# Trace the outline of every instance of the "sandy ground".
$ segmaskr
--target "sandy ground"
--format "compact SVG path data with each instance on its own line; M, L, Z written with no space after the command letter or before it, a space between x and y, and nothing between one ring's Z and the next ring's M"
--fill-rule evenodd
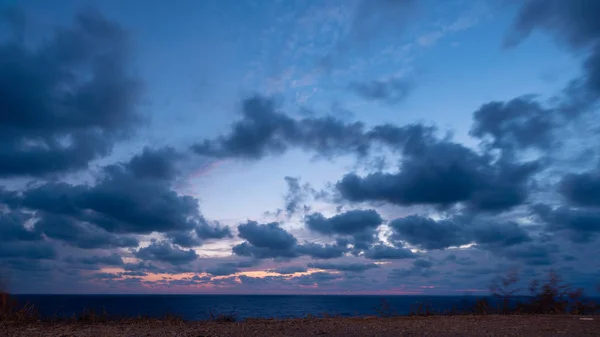
M438 316L432 317L361 318L291 319L285 320L269 320L257 319L233 323L207 322L186 322L176 323L160 321L94 323L41 323L18 325L0 325L0 336L58 336L62 337L73 336L191 336L195 337L206 336L377 336L574 336L600 336L600 316L596 316L591 320L581 320L580 316Z

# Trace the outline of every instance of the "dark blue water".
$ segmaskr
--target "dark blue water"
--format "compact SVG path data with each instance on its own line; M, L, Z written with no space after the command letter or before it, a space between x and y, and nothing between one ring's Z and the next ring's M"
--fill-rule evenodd
M187 320L201 320L210 318L210 312L216 315L223 314L235 314L238 319L251 318L275 318L302 317L310 314L320 316L326 313L330 315L353 316L379 315L382 308L382 300L386 301L388 307L384 309L387 314L408 314L422 302L439 311L456 309L461 310L472 308L477 298L466 296L370 296L292 295L18 295L18 302L34 304L41 314L46 317L57 316L66 317L80 314L86 309L92 309L98 312L106 311L109 315L120 316L144 316L159 317L168 314L176 314Z

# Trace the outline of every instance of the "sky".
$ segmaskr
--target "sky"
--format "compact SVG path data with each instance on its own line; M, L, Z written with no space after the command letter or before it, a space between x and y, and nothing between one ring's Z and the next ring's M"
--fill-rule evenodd
M593 0L301 0L179 1L5 0L0 2L0 271L4 286L13 293L343 294L474 294L488 292L492 280L517 270L523 282L556 270L567 282L593 295L600 283L600 262L592 257L600 254L600 119L598 107L600 89L600 2Z

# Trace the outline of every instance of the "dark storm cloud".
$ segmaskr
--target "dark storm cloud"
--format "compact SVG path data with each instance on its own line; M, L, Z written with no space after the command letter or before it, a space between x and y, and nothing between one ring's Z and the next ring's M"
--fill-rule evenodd
M259 96L255 96L244 101L242 105L242 119L232 125L232 129L229 134L195 144L191 150L200 155L223 158L232 157L257 160L267 156L281 155L292 148L298 148L315 153L320 156L327 157L344 154L366 155L374 143L391 145L401 150L405 148L413 149L422 146L424 142L429 141L435 129L418 124L404 126L400 127L389 124L379 125L370 130L365 130L364 124L360 122L347 123L333 117L322 117L295 119L277 110L272 99Z
M296 247L291 247L284 249L273 249L266 247L258 247L254 246L247 242L243 242L243 243L233 246L232 251L235 255L242 256L253 257L259 259L277 258L286 259L298 257L299 253L294 249Z
M11 206L21 206L28 209L61 215L76 215L81 212L77 203L86 191L87 187L83 185L71 185L67 183L58 183L49 183L23 191L18 200L13 202Z
M506 247L528 242L532 241L532 239L527 231L514 222L505 222L501 223L487 222L472 225L467 232L474 242L481 246L490 248L495 247Z
M54 259L56 255L55 248L43 239L39 232L29 229L25 227L25 222L31 219L31 215L16 211L4 212L0 213L0 259L20 259L28 261L43 259Z
M81 204L81 209L92 211L84 217L110 232L127 233L139 233L146 234L154 231L161 232L172 230L191 230L196 226L199 213L197 200L189 196L179 196L168 184L158 180L139 179L130 172L119 166L111 166L106 169L105 176L82 197Z
M24 227L25 222L31 219L31 216L17 211L0 213L0 242L15 241L32 241L43 240L39 232L30 230Z
M399 171L393 174L378 172L362 177L352 173L345 176L336 185L343 198L353 202L376 201L383 201L393 204L405 206L419 204L447 207L457 203L464 203L474 210L485 211L503 211L523 203L528 195L528 180L540 167L539 162L516 163L505 161L493 162L489 155L480 155L462 145L446 141L441 141L437 143L412 149L406 152Z
M62 236L88 238L87 234L79 233L93 225L104 230L95 232L94 239L103 234L105 240L111 241L112 236L106 235L103 231L119 234L148 234L154 232L168 233L176 242L186 246L200 244L203 240L224 238L231 235L228 227L209 225L199 212L197 200L192 197L179 195L171 189L171 183L154 176L148 176L136 171L134 163L140 157L136 157L130 162L105 167L94 185L73 185L65 183L47 183L24 191L17 201L12 201L13 206L17 205L39 213L42 223L38 226L55 237ZM48 220L57 223L44 226ZM112 243L118 246L127 246L127 243L120 244ZM64 226L61 231L53 226Z
M365 154L368 146L363 136L364 125L358 122L347 124L333 117L294 119L278 111L273 100L262 97L257 96L244 100L242 106L242 120L233 124L231 133L213 140L206 140L192 146L193 151L201 155L217 157L237 157L256 160L269 155L281 155L290 148L295 147L314 151L323 156L331 156L342 153L354 153Z
M121 236L110 233L87 223L83 223L67 216L40 213L41 215L35 226L35 230L45 235L50 238L62 241L76 247L86 249L138 247L138 240L129 236Z
M183 156L176 152L174 148L169 147L154 149L146 147L141 153L132 157L126 165L127 169L135 176L139 178L158 179L171 181L175 179L178 173L176 162Z
M600 233L600 210L595 208L593 209L576 209L564 206L559 207L554 209L546 205L535 205L533 208L534 213L541 219L546 226L546 229L551 232L562 233L566 233L568 238L576 242L588 242L594 240Z
M365 249L376 240L376 229L382 224L383 220L379 214L374 210L353 210L340 214L334 216L330 218L326 218L320 213L316 213L306 216L304 221L307 227L312 230L321 234L347 236L353 237L350 243L354 245L356 249Z
M278 223L259 224L253 221L249 221L246 223L238 226L239 237L247 240L252 246L260 248L266 248L276 250L282 250L289 249L296 245L297 241L293 235L280 227Z
M307 267L312 268L327 270L334 270L346 272L362 272L371 269L380 267L374 263L334 263L316 262L314 263L309 263Z
M535 29L544 29L555 35L556 38L574 48L579 48L587 46L600 38L600 25L596 20L598 12L600 14L600 6L595 0L574 0L570 1L554 0L527 0L523 5L513 25L512 30L507 38L506 43L511 44L517 44L521 42L531 34Z
M437 221L430 218L413 215L403 218L393 220L389 224L393 231L390 239L395 242L404 241L412 245L427 249L443 249L452 246L458 246L467 244L471 242L470 238L466 237L462 226L451 220L441 220Z
M391 221L389 225L393 231L390 240L395 243L406 242L411 245L430 250L441 249L475 243L487 249L497 249L532 241L527 231L514 222L476 221L472 222L458 218L454 219L436 220L430 218L413 215Z
M246 241L233 247L232 251L235 255L253 257L258 259L277 258L287 259L298 257L304 255L320 259L327 259L341 257L347 250L345 246L326 244L320 244L309 242L299 244L296 238L284 229L280 227L278 223L259 224L253 221L249 221L238 226L239 237L245 239Z
M194 250L183 250L165 241L154 241L149 246L139 249L135 254L135 256L143 260L157 261L166 262L175 265L185 264L195 260L199 257Z
M200 223L196 226L195 231L198 238L202 240L213 239L220 239L229 237L233 237L230 228L227 226L222 226L219 222L214 222L214 225L210 225L205 221L200 221Z
M574 0L570 1L552 0L529 0L524 3L505 42L506 45L512 46L520 43L536 30L543 30L548 32L560 42L575 51L587 50L589 53L583 64L584 76L577 81L592 95L593 99L597 99L600 92L600 25L597 18L600 13L600 4L594 0Z
M86 168L90 161L110 153L113 143L118 139L130 133L140 119L136 109L140 90L138 81L128 73L131 67L128 61L128 37L118 25L108 21L96 12L86 11L76 17L73 27L57 29L52 38L41 45L33 47L18 40L9 39L0 46L0 110L4 112L0 116L0 177L25 176L39 176Z
M600 207L600 171L596 170L579 174L568 174L564 176L559 184L559 191L566 199L570 203L577 206L588 207Z
M409 81L397 78L392 78L387 80L375 80L367 82L354 82L350 84L349 89L365 99L373 101L380 101L389 104L395 104L400 102L406 98L413 88L413 84Z
M371 230L377 228L383 221L380 215L373 209L367 210L353 210L340 214L334 216L330 218L326 218L320 213L315 213L306 217L305 222L309 229L325 234L346 234L350 235L363 232L366 230Z
M190 248L200 246L207 240L229 238L233 237L229 226L222 226L218 223L211 225L202 217L198 217L198 222L195 229L191 231L175 231L167 233L167 237L171 239L173 243L186 248Z
M409 249L393 247L381 244L375 245L365 252L364 256L369 259L375 260L394 259L403 259L416 257Z
M190 248L199 246L203 243L198 237L194 231L173 231L175 232L170 232L165 235L171 240L171 242L182 247L186 248Z
M509 150L532 148L545 149L552 147L554 142L552 131L556 124L554 111L545 108L531 96L522 96L506 102L491 102L483 105L473 113L474 123L471 130L471 135L479 138L490 137L492 147Z

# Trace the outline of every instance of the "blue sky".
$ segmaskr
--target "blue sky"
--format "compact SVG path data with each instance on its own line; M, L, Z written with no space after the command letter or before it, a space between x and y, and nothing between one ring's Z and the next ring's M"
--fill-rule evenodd
M17 28L3 37L1 70L7 73L0 89L6 139L0 139L0 160L12 165L0 166L2 218L7 246L0 259L10 280L28 274L32 282L11 285L18 292L211 292L215 293L324 292L454 293L466 289L485 291L488 280L515 267L530 276L541 275L551 267L570 272L573 282L590 290L599 280L598 265L579 256L584 248L597 251L597 192L581 186L598 186L595 117L594 49L600 34L587 15L598 9L593 1L551 1L548 12L536 9L540 2L407 0L253 1L62 1L22 0L3 3L4 27ZM407 140L388 140L377 127L392 126L399 136L409 134L403 126L435 126L438 131L419 134L424 149ZM42 241L46 250L35 255L29 246L33 240ZM296 274L276 274L273 269L296 267ZM40 287L36 277L54 280ZM354 147L359 143L368 147L365 153ZM64 279L77 286L64 289ZM70 210L56 206L67 201ZM368 278L376 287L363 285Z

